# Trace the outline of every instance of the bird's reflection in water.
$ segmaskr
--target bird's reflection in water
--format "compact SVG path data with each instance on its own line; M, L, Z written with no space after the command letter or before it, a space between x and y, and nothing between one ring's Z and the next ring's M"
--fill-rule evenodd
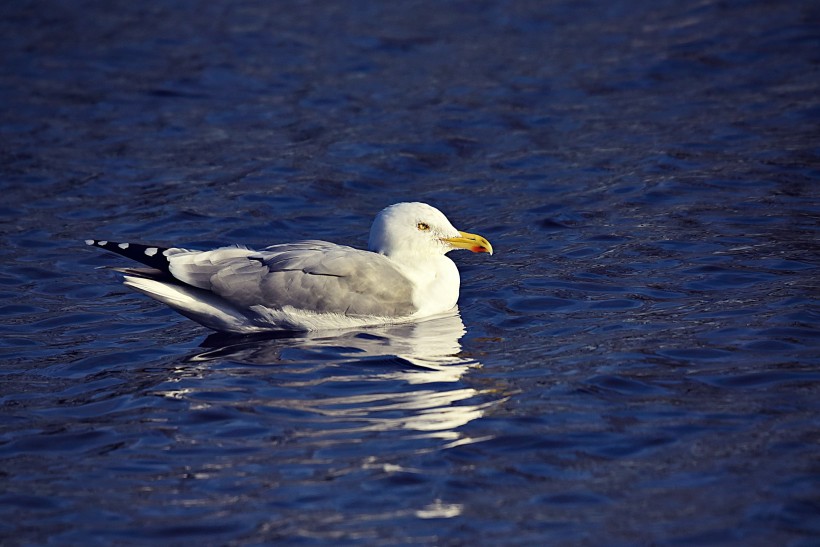
M504 397L491 390L479 390L464 384L462 377L468 370L481 366L478 362L462 354L459 340L467 332L457 312L450 315L415 323L339 332L322 332L261 338L210 336L203 344L207 349L189 357L189 363L199 365L229 362L241 366L261 366L269 382L274 382L277 388L249 394L254 406L288 416L301 416L311 427L301 428L300 436L360 436L364 433L391 430L412 431L415 435L445 439L454 444L474 442L456 430L479 417Z

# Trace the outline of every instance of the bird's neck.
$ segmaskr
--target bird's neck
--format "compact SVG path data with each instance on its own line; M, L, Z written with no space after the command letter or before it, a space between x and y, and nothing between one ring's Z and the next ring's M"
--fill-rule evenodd
M448 311L456 305L460 283L460 276L455 263L446 256L441 254L427 255L420 255L413 253L398 253L387 257L401 266L402 272L413 284L414 301L423 315L433 314Z

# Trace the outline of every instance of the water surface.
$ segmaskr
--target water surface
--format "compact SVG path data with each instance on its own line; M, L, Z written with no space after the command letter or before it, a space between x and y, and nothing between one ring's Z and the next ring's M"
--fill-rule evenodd
M206 544L531 545L813 545L820 532L818 309L817 303L820 56L817 7L812 2L510 2L480 2L168 2L152 6L120 2L16 2L0 9L2 148L0 367L0 536L4 545ZM463 274L459 313L420 324L349 331L242 338L218 336L125 288L106 267L125 261L82 245L88 237L200 248L235 242L258 246L310 237L364 247L371 219L383 206L403 200L424 200L442 209L458 228L487 236L497 251L493 256L452 253Z

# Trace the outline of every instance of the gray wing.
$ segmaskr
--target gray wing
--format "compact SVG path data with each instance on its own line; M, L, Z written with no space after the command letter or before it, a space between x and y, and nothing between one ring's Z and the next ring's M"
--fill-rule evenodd
M304 241L296 243L273 246L261 251L233 247L200 252L173 249L168 251L171 272L174 277L193 286L212 291L234 305L245 308L258 305L279 309L285 306L322 313L335 313L351 315L405 316L417 311L412 301L412 285L389 259L379 254L319 241Z

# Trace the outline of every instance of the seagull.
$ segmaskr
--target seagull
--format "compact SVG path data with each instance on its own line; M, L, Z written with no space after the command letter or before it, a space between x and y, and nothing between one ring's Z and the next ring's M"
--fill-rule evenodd
M494 253L491 244L482 236L457 230L441 211L427 204L415 202L394 204L382 210L372 223L367 250L316 240L273 245L259 251L243 246L228 246L206 251L90 239L85 244L108 250L144 264L148 268L110 268L124 274L123 284L167 305L179 313L211 329L221 332L243 334L271 331L308 331L352 328L417 321L455 310L459 294L460 277L456 264L445 254L456 249L467 249L476 253Z

